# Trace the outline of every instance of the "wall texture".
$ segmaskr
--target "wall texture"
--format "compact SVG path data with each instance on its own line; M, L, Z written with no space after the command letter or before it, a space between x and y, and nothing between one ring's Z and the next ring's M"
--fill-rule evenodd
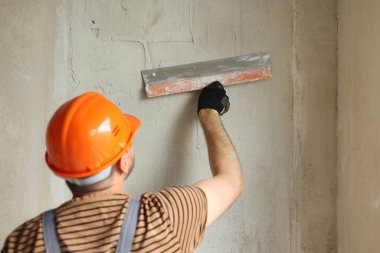
M338 172L339 184L338 209L339 253L352 253L361 252L372 253L379 252L380 244L380 161L379 153L380 147L380 121L379 114L380 74L379 70L380 62L380 36L379 32L380 26L380 18L378 14L380 7L380 2L368 0L358 1L353 0L349 1L341 1L339 5L339 20L340 24L339 35L339 166Z
M295 154L294 175L294 192L295 204L294 208L296 223L294 230L295 234L296 252L336 252L336 205L337 175L336 171L337 157L336 130L337 96L337 32L336 1L296 1L295 18L294 65L294 150Z
M27 1L2 1L0 3L0 24L5 28L0 31L0 69L2 77L0 99L0 141L1 195L5 208L1 209L0 224L8 224L0 228L0 241L21 222L57 205L70 198L63 181L53 176L44 164L44 134L47 121L56 108L66 100L85 91L94 90L103 93L119 105L126 113L136 114L143 122L135 140L137 158L135 170L125 187L135 197L146 191L154 191L173 184L191 184L210 175L202 131L196 117L197 92L147 99L139 71L148 68L173 65L262 51L271 51L274 77L267 81L229 87L228 91L232 104L231 111L222 118L235 144L244 167L246 186L244 194L230 210L207 231L205 239L198 252L336 252L336 214L335 203L336 181L336 135L335 131L336 111L336 24L335 0L312 0L300 3L290 0L175 0L123 0Z
M55 6L48 1L11 1L0 1L0 22L1 26L0 33L0 73L1 77L0 84L0 166L1 176L0 183L2 187L0 194L4 207L0 210L1 223L0 236L2 243L5 237L16 225L55 203L49 193L55 191L50 180L55 180L46 171L43 157L45 144L44 139L45 126L49 116L49 111L51 84L53 80L54 62L54 46L56 39L56 19Z

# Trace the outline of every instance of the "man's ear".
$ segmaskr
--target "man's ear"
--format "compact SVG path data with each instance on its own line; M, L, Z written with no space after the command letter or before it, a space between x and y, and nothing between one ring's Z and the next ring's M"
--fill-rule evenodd
M118 163L119 163L118 166L121 171L126 174L129 175L132 165L131 167L132 162L133 164L133 159L131 155L131 151L132 153L133 151L134 150L130 149L129 148L127 152L123 154Z

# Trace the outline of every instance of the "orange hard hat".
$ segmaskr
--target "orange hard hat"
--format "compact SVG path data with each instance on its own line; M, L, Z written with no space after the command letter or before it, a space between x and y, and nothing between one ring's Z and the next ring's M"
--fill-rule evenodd
M96 174L116 163L132 144L133 137L137 129L140 125L140 121L135 117L130 115L126 115L113 103L101 94L94 92L89 92L76 97L62 105L54 114L50 120L47 128L46 139L47 150L45 156L46 163L53 172L60 177L69 178L85 178Z

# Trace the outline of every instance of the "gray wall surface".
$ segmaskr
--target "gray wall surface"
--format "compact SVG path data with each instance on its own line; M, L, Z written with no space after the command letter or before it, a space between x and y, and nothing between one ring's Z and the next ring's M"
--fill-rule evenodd
M297 1L293 0L175 0L118 0L32 1L0 0L0 69L2 78L0 82L0 140L1 198L4 206L0 212L0 242L19 224L47 209L55 207L71 197L62 180L53 176L44 163L44 136L47 123L53 112L66 100L89 90L101 92L118 104L126 112L141 118L142 126L135 137L136 167L125 187L135 198L145 191L155 191L174 184L192 184L211 175L208 167L207 152L202 131L196 116L196 101L199 93L195 92L148 99L144 92L140 71L144 69L174 65L263 51L270 51L272 55L273 78L265 81L228 87L227 91L231 101L231 111L222 118L239 154L245 171L245 193L225 215L208 229L204 241L196 252L312 252L336 252L336 72L336 1L324 0Z
M380 91L380 73L379 69L380 63L380 20L379 16L380 2L367 0L341 1L339 5L339 19L340 23L339 36L339 159L338 173L339 183L338 208L338 223L339 253L355 253L360 252L375 253L380 251L380 158L379 154L380 146L380 119L379 115L380 101L379 97Z

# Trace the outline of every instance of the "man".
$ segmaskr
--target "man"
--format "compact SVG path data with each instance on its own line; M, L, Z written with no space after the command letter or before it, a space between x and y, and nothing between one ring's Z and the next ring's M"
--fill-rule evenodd
M202 240L205 228L221 216L243 191L243 177L240 163L236 152L220 120L220 115L227 112L229 108L229 101L223 86L218 82L214 82L202 90L198 103L198 116L204 131L208 149L212 178L204 180L192 186L180 186L170 187L161 191L143 194L133 219L133 205L128 194L124 192L124 182L132 171L135 157L132 146L133 137L140 124L138 119L130 115L124 115L116 105L98 93L92 92L86 93L63 104L52 117L48 125L46 138L47 150L45 158L48 166L58 176L64 178L74 198L55 209L38 216L24 223L9 235L2 250L3 253L20 252L183 252L193 252ZM127 233L131 240L127 242Z

